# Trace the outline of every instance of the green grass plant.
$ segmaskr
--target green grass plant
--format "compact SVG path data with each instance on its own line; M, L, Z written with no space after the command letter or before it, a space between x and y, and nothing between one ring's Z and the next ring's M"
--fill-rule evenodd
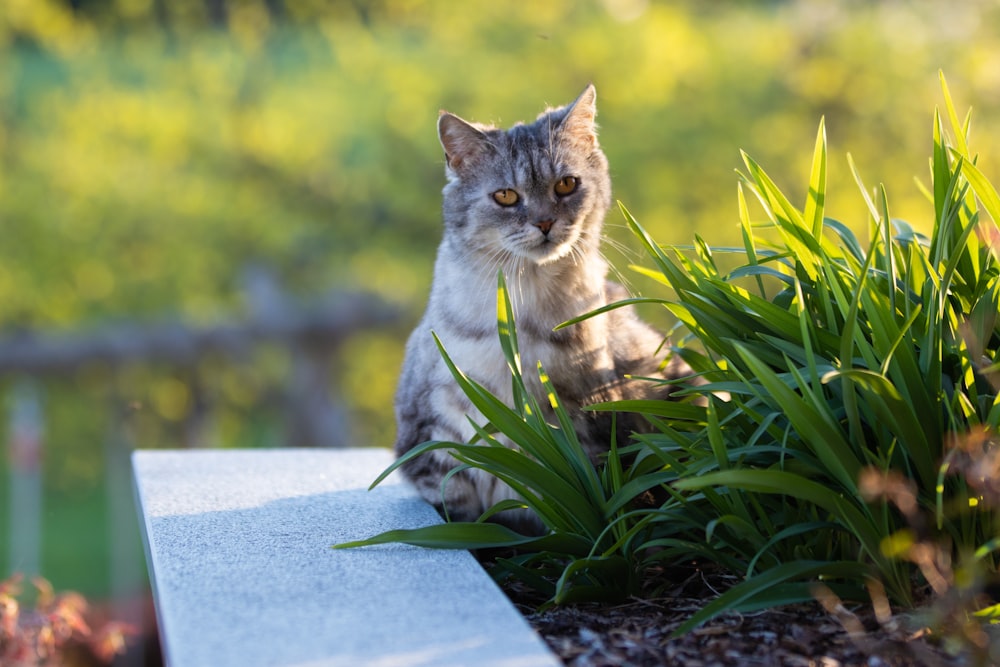
M490 523L456 524L390 533L348 546L399 540L427 546L516 547L516 556L498 561L496 575L517 577L548 595L551 603L620 597L650 590L652 566L695 560L712 562L743 580L706 605L677 631L684 632L726 610L746 611L815 598L818 582L837 596L863 600L872 589L907 608L965 587L965 593L997 574L1000 492L995 481L1000 417L997 377L1000 340L1000 263L998 257L1000 198L968 147L969 117L959 120L943 77L944 113L934 113L930 185L923 187L933 219L929 238L891 215L886 188L867 189L852 161L851 167L869 215L867 240L826 215L827 148L824 123L817 133L804 205L796 207L758 163L746 154L737 192L743 247L714 249L700 237L689 247L661 247L624 207L625 220L654 263L653 269L636 267L668 288L670 295L629 300L658 303L671 311L689 331L683 345L674 348L704 381L685 385L680 401L632 401L596 405L589 409L644 413L653 428L628 443L611 443L609 454L597 467L587 459L541 366L536 369L549 394L547 410L525 389L514 324L502 279L498 291L498 328L511 373L516 406L505 406L447 360L458 383L487 420L474 443L427 443L407 456L448 447L462 465L488 470L516 489L524 502L506 501L483 516L518 505L537 512L548 532L542 537L524 536ZM981 597L962 595L967 612L996 613ZM655 506L639 502L650 489L659 495ZM755 200L763 216L750 214ZM506 448L499 435L518 445Z
M995 454L1000 401L990 375L996 370L998 297L997 228L1000 212L996 190L977 167L967 143L968 119L960 123L942 76L946 115L934 114L931 187L926 189L934 214L931 238L923 238L907 223L892 219L884 187L871 194L853 170L870 215L867 249L845 225L824 216L827 151L823 124L817 135L806 203L797 209L754 160L745 154L738 194L744 248L714 250L698 239L693 249L660 248L626 210L626 219L657 265L653 275L672 289L674 297L662 302L683 321L703 351L684 350L686 357L712 381L702 389L710 401L709 420L687 448L693 457L715 462L710 470L683 477L673 485L692 504L708 504L719 514L706 524L703 540L725 545L741 563L745 580L712 602L679 630L684 632L722 610L751 608L779 600L810 599L815 580L859 586L872 579L880 581L891 601L911 607L926 585L905 556L930 533L946 559L975 555L978 565L995 574L997 567L995 509L965 476L949 474L949 461L961 448L948 448L977 427L990 434L975 453L981 459ZM872 497L859 487L863 474L872 472L884 479L899 474L912 485L916 503L931 519L918 525L886 496ZM659 443L672 443L683 415L664 406L658 417L670 423ZM751 219L746 192L760 203L765 220ZM738 267L723 273L717 255L739 256ZM719 535L719 524L735 535L728 539Z
M580 445L570 418L540 362L535 369L545 393L546 407L526 388L511 305L502 273L498 281L498 332L510 372L514 405L509 407L457 368L435 336L442 355L457 382L475 407L488 419L487 425L471 422L478 436L470 443L430 441L409 451L374 481L373 488L408 460L435 449L448 449L462 466L483 469L502 480L518 493L521 500L505 500L491 508L476 522L453 522L423 528L391 531L367 540L338 545L343 548L398 541L427 547L489 549L516 547L520 553L498 561L496 573L524 578L558 604L581 599L614 599L637 593L641 540L636 539L650 510L634 509L635 501L648 490L676 479L673 473L637 460L625 466L613 441L608 465L597 468ZM488 519L499 512L527 509L536 513L547 531L541 536L523 535ZM516 448L506 446L498 437L499 433L517 444Z

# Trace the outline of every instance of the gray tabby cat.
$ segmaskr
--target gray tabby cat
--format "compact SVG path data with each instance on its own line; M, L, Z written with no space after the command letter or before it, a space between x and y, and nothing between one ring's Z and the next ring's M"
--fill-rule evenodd
M510 378L496 332L496 275L501 268L506 276L515 314L519 345L530 390L548 405L532 370L540 359L573 419L580 439L593 459L608 449L611 439L611 415L580 411L581 406L604 401L666 395L670 389L639 380L626 380L625 375L676 377L683 369L678 359L663 371L655 355L664 338L627 309L618 309L555 332L560 323L627 296L622 286L605 280L608 267L600 251L603 221L612 199L607 159L598 145L595 126L596 92L592 84L570 105L542 113L534 123L503 130L467 122L450 113L441 113L437 129L445 152L447 184L443 192L444 231L426 313L410 337L396 396L397 456L428 440L467 442L475 434L465 415L484 423L452 378L430 334L435 332L458 367L510 405L512 399ZM468 468L450 478L442 496L453 520L473 520L500 499L516 497L510 488L484 472ZM457 463L445 450L434 450L402 467L425 499L441 510L443 478ZM500 521L529 530L539 530L537 518L507 512ZM618 416L622 436L641 425L628 415Z

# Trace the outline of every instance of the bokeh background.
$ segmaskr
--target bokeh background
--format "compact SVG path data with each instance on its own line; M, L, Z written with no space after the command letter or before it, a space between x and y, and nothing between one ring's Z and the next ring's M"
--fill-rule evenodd
M891 213L929 232L932 212L915 181L927 182L933 108L942 102L937 71L943 70L960 107L973 107L972 139L986 174L997 176L995 147L1000 141L1000 5L991 1L652 0L440 1L393 0L3 0L0 7L0 431L9 454L0 464L0 574L29 569L129 615L147 587L126 462L133 447L239 447L343 444L390 446L394 433L391 402L405 336L423 308L438 240L443 161L434 126L442 107L472 120L510 124L572 100L589 81L597 85L601 141L611 163L616 195L661 243L689 244L697 233L713 246L739 245L735 183L741 148L756 158L794 200L803 201L816 128L824 116L830 145L828 214L865 233L866 210L846 163L849 151L868 186L887 185ZM316 313L335 293L361 291L398 314L346 337L273 337L205 352L133 354L18 366L26 346L45 340L61 351L110 336L142 338L155 331L202 332L264 318L262 301ZM318 393L336 416L333 438L294 428L292 413ZM614 210L607 231L620 247L606 252L636 290L658 293L626 267L640 258Z

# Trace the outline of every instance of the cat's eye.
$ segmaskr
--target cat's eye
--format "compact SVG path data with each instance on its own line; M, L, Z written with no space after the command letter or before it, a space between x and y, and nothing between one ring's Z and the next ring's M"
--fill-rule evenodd
M517 192L511 189L502 189L493 193L492 197L496 202L502 206L508 207L517 204L519 200L519 196Z
M577 189L578 183L578 179L573 176L566 176L559 180L554 187L554 191L557 195L562 197L570 195Z

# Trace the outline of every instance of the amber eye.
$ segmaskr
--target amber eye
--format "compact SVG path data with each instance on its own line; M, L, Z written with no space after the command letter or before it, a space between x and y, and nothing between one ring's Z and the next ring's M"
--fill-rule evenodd
M564 177L555 184L554 189L555 193L559 196L566 196L572 194L576 189L578 185L577 177L571 176Z
M493 193L493 199L502 206L508 207L516 204L519 200L519 196L516 191L509 189L502 189Z

